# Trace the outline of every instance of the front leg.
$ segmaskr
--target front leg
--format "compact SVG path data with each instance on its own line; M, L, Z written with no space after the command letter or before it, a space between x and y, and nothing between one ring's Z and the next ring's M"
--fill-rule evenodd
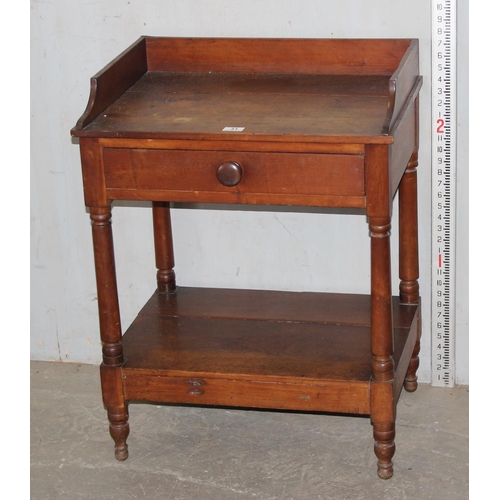
M103 357L101 368L101 381L104 406L107 410L111 436L115 443L115 457L119 460L125 460L128 456L128 448L126 442L129 431L127 405L124 399L123 385L121 375L121 367L124 361L121 339L122 335L121 329L115 267L111 220L111 207L90 208L92 226L98 299L99 318Z

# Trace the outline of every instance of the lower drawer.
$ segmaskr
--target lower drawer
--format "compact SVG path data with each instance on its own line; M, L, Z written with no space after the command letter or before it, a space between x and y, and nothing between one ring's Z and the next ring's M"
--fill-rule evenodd
M137 370L123 369L123 382L126 401L140 401L218 406L266 408L288 410L332 412L369 415L370 411L369 381L319 381L307 379L301 381L276 378L271 377L267 380L257 380L246 377L234 376L228 379L218 376L210 375L204 378L171 376L164 371Z
M106 185L110 199L134 199L134 190L140 198L158 199L160 192L162 199L170 201L197 201L231 203L256 203L349 206L362 206L364 194L364 155L242 152L222 151L190 151L142 149L124 149L104 148L103 156ZM354 199L349 203L339 199L350 197ZM339 203L333 202L338 197Z

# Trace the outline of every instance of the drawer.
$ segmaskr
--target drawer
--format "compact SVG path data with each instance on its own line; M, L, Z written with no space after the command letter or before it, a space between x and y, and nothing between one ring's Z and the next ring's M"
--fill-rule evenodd
M364 198L364 155L358 155L214 151L202 151L104 148L103 157L106 186L111 199L158 199L161 191L161 198L171 201L197 201L231 203L251 203L360 206L360 198ZM350 203L341 202L335 203L335 198L351 197L358 201Z

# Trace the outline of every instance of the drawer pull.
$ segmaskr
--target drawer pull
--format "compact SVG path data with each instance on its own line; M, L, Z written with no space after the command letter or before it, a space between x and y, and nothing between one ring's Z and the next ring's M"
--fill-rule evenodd
M229 161L221 164L217 169L216 175L219 182L223 185L227 187L232 187L237 185L241 181L242 177L242 168L237 162L233 161Z

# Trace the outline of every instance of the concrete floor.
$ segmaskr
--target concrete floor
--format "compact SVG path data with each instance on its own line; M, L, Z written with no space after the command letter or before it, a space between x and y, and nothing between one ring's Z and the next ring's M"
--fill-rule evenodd
M394 478L385 481L377 478L371 426L368 418L345 417L328 415L130 404L129 460L122 462L114 460L113 445L107 429L107 418L101 402L98 366L41 362L31 362L31 500L80 499L247 500L380 499L459 500L468 498L468 388L440 389L422 384L414 394L403 393L398 405L397 434Z

